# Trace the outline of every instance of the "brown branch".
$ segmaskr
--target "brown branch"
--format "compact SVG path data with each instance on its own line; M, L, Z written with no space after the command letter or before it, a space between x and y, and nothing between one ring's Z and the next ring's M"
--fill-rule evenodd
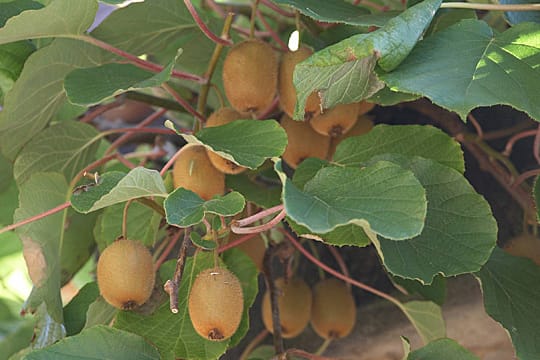
M171 312L175 314L179 312L178 305L178 292L179 286L182 276L184 270L187 251L191 242L190 239L190 228L186 228L184 232L184 238L179 251L175 272L172 280L167 280L164 286L164 290L169 294L170 300L170 308Z

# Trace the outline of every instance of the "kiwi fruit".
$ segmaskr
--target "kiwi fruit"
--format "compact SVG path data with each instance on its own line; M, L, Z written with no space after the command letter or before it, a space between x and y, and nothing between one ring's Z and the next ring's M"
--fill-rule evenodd
M262 271L263 267L263 261L266 249L265 241L259 233L256 236L248 240L243 242L236 247L242 251L251 258L258 270L258 271ZM229 239L229 243L241 237L242 235L231 233Z
M309 47L301 46L297 51L284 53L282 57L279 68L278 90L280 106L285 113L292 118L296 104L296 90L293 83L293 74L296 65L306 59L314 53ZM320 100L316 92L313 92L308 98L306 102L304 119L308 120L320 113Z
M195 193L205 200L209 200L216 195L222 195L225 190L225 175L213 166L207 154L205 146L194 144L188 144L182 148L173 168L173 180L175 188L183 187Z
M306 158L313 157L325 159L328 153L330 145L330 138L315 132L309 124L303 121L296 121L291 119L288 115L284 114L281 119L281 125L286 132L288 139L288 144L282 156L283 160L287 162L288 165L294 169Z
M346 133L355 125L357 120L359 107L358 103L352 103L348 104L340 104L330 109L325 110L324 113L312 118L309 123L313 129L321 135L333 137L338 137Z
M356 306L350 289L344 282L334 278L329 278L319 282L313 289L313 298L311 310L311 324L316 333L324 339L333 339L342 338L348 335L354 327L356 320Z
M147 248L139 242L131 240L123 239L114 242L103 251L100 256L97 265L97 281L100 293L107 302L118 309L129 310L141 305L147 301L151 295L154 286L155 278L154 266L152 256Z
M278 68L278 58L274 50L269 44L259 40L247 40L234 45L228 52L224 60L222 77L226 96L233 108L240 112L246 112L258 114L269 107L272 103L277 90Z
M362 101L356 104L358 104L358 115L363 115L367 113L372 110L375 106L375 104L370 102L364 101Z
M311 289L302 279L296 278L289 279L286 283L284 278L279 278L275 280L276 289L278 292L278 304L282 334L282 338L292 338L300 334L306 327L310 319L311 313L312 296ZM269 290L264 295L262 302L262 316L263 322L267 330L273 333L273 324Z
M530 234L523 233L513 238L504 246L504 250L508 253L514 256L524 257L533 260L536 264L540 266L540 239Z
M359 136L368 133L372 129L374 125L373 121L370 117L366 115L358 116L358 119L353 127L346 133L342 135L332 139L329 153L333 155L338 145L344 140L350 137Z
M188 301L188 310L193 325L197 333L204 338L213 341L220 341L228 339L235 333L239 326L243 312L244 301L242 289L240 282L234 274L226 269L216 267L204 270L198 274L191 288Z
M227 124L236 120L242 119L243 117L239 112L233 109L228 107L224 107L216 111L209 116L206 122L206 127L212 127L219 126ZM246 170L246 168L238 165L233 162L222 157L216 153L212 151L207 149L207 153L210 160L214 167L220 171L226 174L238 174Z

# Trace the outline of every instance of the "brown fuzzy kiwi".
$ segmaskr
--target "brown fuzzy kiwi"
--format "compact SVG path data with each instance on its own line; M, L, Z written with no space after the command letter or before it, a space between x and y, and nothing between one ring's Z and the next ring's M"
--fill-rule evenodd
M365 115L359 117L354 126L346 133L341 136L332 139L329 153L333 155L338 145L344 140L350 137L359 136L368 133L373 128L374 124L370 116Z
M300 334L304 330L308 323L311 315L312 293L310 288L302 279L296 278L289 279L286 284L284 278L277 278L275 283L278 293L278 304L282 334L282 338L292 338ZM267 290L262 301L262 316L263 322L268 331L273 332L273 325L270 298L270 294Z
M315 131L325 136L338 137L348 132L356 123L358 116L358 103L353 103L349 104L339 104L332 108L326 110L321 114L311 119L309 123Z
M232 107L241 112L247 112L257 114L266 109L271 105L277 90L278 66L278 56L269 44L259 40L246 40L235 45L231 48L225 58L223 66L223 81L225 93Z
M111 305L119 309L128 310L141 305L147 301L151 295L154 286L155 278L154 266L152 256L147 248L139 242L125 239L114 242L108 246L100 255L97 266L97 280L101 295Z
M231 108L225 107L216 111L209 116L206 122L206 127L212 127L224 125L239 119L245 118L241 113ZM217 169L226 174L238 174L246 170L246 168L238 165L233 162L222 157L214 152L207 149L208 156L211 162Z
M504 250L508 253L515 256L524 257L528 258L532 260L538 265L540 266L540 239L533 235L524 233L517 236L513 238L504 246Z
M225 175L213 166L208 157L205 146L194 144L188 144L182 148L173 168L173 180L175 188L182 187L192 191L199 195L202 199L207 200L211 199L214 195L222 195L225 190Z
M367 113L372 110L375 106L376 104L370 102L364 101L362 101L356 104L358 104L358 115L363 115Z
M316 333L323 338L328 339L333 339L342 338L348 335L354 327L356 320L356 306L350 288L343 282L334 278L329 278L319 282L313 289L313 299L311 311L311 324Z
M259 233L256 236L242 243L236 247L241 250L245 253L251 258L260 273L263 268L263 260L266 249L265 241ZM241 237L242 235L231 233L229 239L229 243Z
M292 118L295 109L296 101L296 90L293 83L293 74L296 65L306 59L314 53L309 47L302 46L296 52L287 52L282 56L279 68L278 90L281 109ZM316 92L313 92L308 98L306 102L304 119L308 120L320 113L320 101Z
M330 145L330 138L315 132L309 124L303 121L296 121L291 119L288 115L284 114L281 119L281 125L287 133L288 141L286 149L282 156L289 166L295 169L305 159L309 157L314 157L322 159L326 159Z
M242 318L244 302L242 288L239 280L233 273L226 269L220 268L211 268L203 271L197 276L191 288L188 301L188 310L193 325L198 334L206 339L214 341L221 341L230 338L236 331Z

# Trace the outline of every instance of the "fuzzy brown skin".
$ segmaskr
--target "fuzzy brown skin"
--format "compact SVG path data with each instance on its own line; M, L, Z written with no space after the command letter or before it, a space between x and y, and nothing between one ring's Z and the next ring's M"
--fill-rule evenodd
M316 333L323 338L328 339L335 339L344 337L350 334L353 329L356 322L356 306L350 289L344 282L334 278L329 278L319 282L313 289L313 298L311 316L311 324Z
M206 122L206 127L212 127L225 125L236 120L250 118L231 108L225 107L216 111L209 116ZM215 153L207 149L207 153L210 160L214 167L226 174L238 174L246 170L246 168L238 165L231 161L226 159Z
M230 338L237 330L241 320L243 312L243 296L241 284L236 276L231 272L226 269L220 268L207 269L199 273L192 286L188 301L188 307L190 318L195 329L199 335L209 340L216 341L221 341Z
M358 115L363 115L367 113L372 110L375 106L375 104L370 102L364 101L362 101L358 103Z
M223 82L226 96L233 108L240 112L259 114L271 105L277 90L278 68L278 56L270 45L260 40L247 40L233 46L229 51L225 58L223 66Z
M288 52L284 54L281 59L279 70L278 90L279 96L280 108L292 119L296 104L296 90L293 83L293 79L294 69L296 65L306 59L314 53L309 47L302 46L296 52ZM320 101L316 92L313 92L308 98L306 102L304 119L308 120L320 114Z
M533 235L527 234L522 234L513 238L505 245L504 250L511 255L516 256L528 258L532 260L540 267L540 239Z
M305 328L310 320L311 312L312 296L311 289L302 279L294 278L285 283L284 278L277 278L275 282L278 293L278 304L283 338L292 338L300 334ZM262 316L263 322L267 330L273 333L273 325L269 291L267 291L263 297L262 306Z
M325 159L328 153L330 145L330 138L317 133L312 128L309 124L303 121L297 121L293 120L284 113L280 123L286 132L288 139L288 144L282 156L283 160L287 162L288 165L295 169L305 158L312 157Z
M207 154L205 146L193 144L188 144L183 147L180 154L175 162L173 169L173 180L175 188L183 187L196 193L204 200L209 200L216 195L222 195L225 190L225 175L213 166Z
M323 113L311 119L309 123L313 129L321 135L333 137L338 137L343 135L353 128L357 120L359 107L358 103L353 103L349 104L340 104L330 109L325 110Z
M128 310L141 305L147 301L152 293L155 280L154 266L152 256L147 248L139 242L128 240L119 240L107 247L102 253L99 258L97 266L97 280L101 295L111 305L119 309Z

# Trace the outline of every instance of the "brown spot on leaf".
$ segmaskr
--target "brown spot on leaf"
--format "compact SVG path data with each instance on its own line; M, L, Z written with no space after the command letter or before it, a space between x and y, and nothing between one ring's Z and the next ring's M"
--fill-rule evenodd
M39 287L42 285L46 278L46 274L47 264L42 248L39 244L27 237L22 237L23 247L23 254L28 270L29 276L34 286Z

